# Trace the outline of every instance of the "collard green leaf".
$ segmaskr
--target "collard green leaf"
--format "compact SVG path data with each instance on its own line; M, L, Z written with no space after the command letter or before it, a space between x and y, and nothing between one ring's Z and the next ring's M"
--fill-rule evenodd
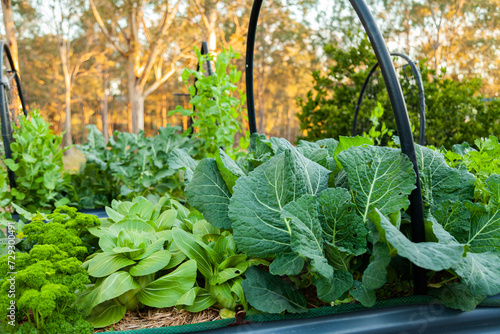
M304 195L299 199L284 206L281 212L281 217L290 220L288 223L291 230L291 249L298 254L311 261L312 270L323 277L328 281L333 280L333 269L328 263L323 253L323 242L322 231L318 216L318 212L316 202L316 197L313 195Z
M381 288L386 282L387 271L387 267L391 260L390 252L386 244L382 242L376 242L373 246L372 254L370 260L368 267L364 270L362 281L363 285L369 290L375 290Z
M305 262L303 257L296 253L292 252L288 253L285 253L279 256L270 264L269 268L269 272L274 275L280 276L287 275L298 275L302 271Z
M398 230L377 208L370 215L370 221L374 224L381 235L385 236L386 240L395 248L400 256L408 259L419 267L435 271L450 269L459 263L464 253L464 247L459 244L444 244L433 242L414 243L407 239L405 235Z
M437 206L436 210L432 213L434 217L444 229L454 236L460 243L467 243L467 241L471 227L470 218L471 220L471 215L463 202L455 202L451 200L443 201Z
M197 161L193 159L186 149L174 148L168 157L168 164L171 169L184 169L184 181L186 185L192 180L195 170L197 166Z
M333 279L329 281L322 277L314 281L314 284L317 288L317 294L319 299L325 302L333 302L338 299L353 286L353 277L351 273L347 271L343 270L335 270L333 275Z
M474 253L474 248L469 247L470 251L455 264L452 269L461 277L461 282L468 288L469 293L477 296L484 295L494 295L500 293L500 257L498 253L488 252L478 253ZM457 240L447 233L442 226L431 218L435 237L441 242L451 246L458 245Z
M228 188L231 193L233 192L233 188L238 178L245 175L245 174L241 169L221 148L216 156L216 162L220 173Z
M324 246L325 250L325 254L328 260L330 265L336 270L350 270L350 261L356 256L349 252L342 250L338 247L334 245L327 241Z
M229 218L228 213L228 207L230 202L231 194L220 172L214 159L204 159L199 162L194 173L192 181L187 185L185 189L187 200L191 205L203 213L206 220L216 227L228 229L231 228L232 222Z
M375 291L367 289L362 283L358 281L354 281L354 285L352 289L350 291L351 296L355 298L358 301L364 306L367 307L371 307L375 305L376 301L376 296Z
M315 142L309 142L301 140L297 146L297 150L307 158L311 160L332 171L335 170L336 162L334 158L333 159L335 149L338 143L335 139L326 139L321 141Z
M247 300L253 307L262 312L278 314L284 311L292 313L300 313L307 312L306 301L304 297L295 287L284 281L260 269L251 266L245 273L245 279L241 282Z
M196 263L193 259L181 264L181 265L174 271L150 283L137 294L139 301L145 305L160 308L174 306L183 295L193 287L196 279Z
M321 192L317 200L319 209L319 220L321 224L323 232L323 237L329 244L334 245L340 250L357 256L366 252L366 243L367 230L361 217L357 214L356 209L351 200L351 195L347 189L340 188L330 189Z
M334 157L337 161L338 159L338 154L352 147L356 147L366 145L374 145L374 143L371 139L360 136L351 137L339 136L339 140L338 144L335 149L334 153ZM338 169L340 170L344 167L341 165L337 165Z
M257 168L247 176L239 178L234 188L234 192L229 209L229 215L233 220L234 238L240 249L250 256L264 257L276 255L286 252L290 252L290 238L291 230L281 215L281 209L287 204L306 194L317 194L327 187L329 171L308 159L292 149L287 149L282 153L275 156Z
M479 295L495 295L500 293L500 256L495 253L481 253L477 254L470 251L465 258L456 265L453 268L457 274L461 276L461 280L469 289L472 294Z
M366 224L368 215L374 208L378 208L382 214L391 214L407 208L409 204L408 196L415 187L415 183L416 177L411 163L408 157L399 150L385 147L366 146L368 147L353 147L341 152L338 156L338 159L346 171L348 175L349 188L353 194L357 208Z
M439 288L433 288L429 289L429 294L437 297L447 306L454 309L458 309L465 312L474 310L478 304L482 302L486 297L486 295L481 295L473 294L466 285L462 284L449 284Z
M474 176L465 170L461 170L449 167L446 162L443 154L419 145L415 145L416 154L419 171L424 202L432 208L447 200L461 201L466 200L472 200L474 193L474 184L475 180Z
M485 182L487 186L488 191L491 197L492 201L494 205L499 205L500 203L500 175L495 174L488 177Z
M492 208L488 209L479 204L467 202L465 202L465 206L471 212L471 228L466 243L470 245L470 250L477 253L486 252L495 252L500 255L500 208Z

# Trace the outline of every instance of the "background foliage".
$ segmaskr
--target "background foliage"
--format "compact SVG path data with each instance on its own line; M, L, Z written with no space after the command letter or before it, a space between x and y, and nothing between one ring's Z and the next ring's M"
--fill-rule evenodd
M334 45L327 45L324 49L330 60L330 65L327 73L313 71L314 87L307 94L306 99L298 99L301 110L298 115L305 139L312 140L335 137L342 135L350 135L354 117L354 109L363 84L371 67L377 61L367 39L362 39L359 46L354 46L346 50ZM445 70L437 72L426 62L420 62L419 67L423 80L426 103L426 144L449 147L454 144L464 142L473 143L477 137L487 137L500 132L500 101L485 101L483 96L479 94L482 86L482 79L478 77L460 80L454 80L448 77ZM359 113L357 130L358 134L369 131L372 125L371 117L378 101L382 106L384 111L380 121L385 123L391 129L396 129L391 106L380 72L375 72L366 91ZM414 132L415 139L418 143L420 123L418 93L410 70L406 69L411 80L407 80L404 75L405 68L398 68L399 75ZM390 138L388 133L382 142L386 143Z

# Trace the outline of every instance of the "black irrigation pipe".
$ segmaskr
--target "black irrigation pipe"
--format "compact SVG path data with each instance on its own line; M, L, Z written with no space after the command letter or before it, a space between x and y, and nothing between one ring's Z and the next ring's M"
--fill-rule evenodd
M349 0L355 10L365 29L377 58L388 92L395 118L401 145L402 152L408 156L413 165L416 176L416 188L411 194L409 211L411 218L412 240L416 242L425 242L425 236L423 206L418 169L412 132L403 94L392 60L380 31L365 1L361 0ZM253 78L253 66L255 38L259 14L263 0L255 0L252 7L247 37L246 64L246 76L247 104L249 125L251 134L257 132L255 113ZM414 266L413 268L414 290L416 295L426 294L426 273L424 269Z
M0 41L0 47L1 51L0 60L0 69L3 69L4 64L3 63L4 55L6 56L8 63L8 68L7 73L14 73L10 78L6 77L1 77L1 82L2 88L0 88L0 119L5 155L7 159L12 158L12 152L10 146L12 140L13 130L9 113L9 107L6 94L6 90L10 89L10 84L9 83L12 78L15 80L23 112L26 117L28 114L22 90L18 70L15 66L13 60L10 50L6 41ZM16 187L15 178L15 173L7 167L9 182L11 188Z
M406 55L402 53L397 52L393 52L389 55L399 57L405 59L410 67L412 71L415 78L418 90L419 96L420 118L420 129L419 144L424 146L425 142L426 114L425 109L426 109L425 102L424 88L422 78L419 70L415 63ZM355 109L354 119L353 124L352 132L352 136L356 136L357 122L360 107L362 103L365 91L373 75L379 66L377 61L370 70L364 82L359 95Z

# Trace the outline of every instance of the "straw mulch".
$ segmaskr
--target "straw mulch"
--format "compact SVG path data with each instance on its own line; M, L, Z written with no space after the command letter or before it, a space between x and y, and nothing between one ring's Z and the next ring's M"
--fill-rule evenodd
M110 326L96 330L95 333L98 333L110 331L121 331L148 328L153 328L191 324L212 321L220 319L218 310L213 309L209 309L196 313L190 313L183 309L179 311L174 307L169 308L158 309L152 308L147 308L140 311L128 311L120 322Z

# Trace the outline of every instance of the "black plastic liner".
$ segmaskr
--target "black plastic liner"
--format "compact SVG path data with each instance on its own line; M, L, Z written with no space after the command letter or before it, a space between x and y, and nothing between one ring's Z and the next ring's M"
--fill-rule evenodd
M252 323L232 327L228 327L236 319L227 319L188 325L132 330L112 333L147 334L166 334L195 333L218 334L246 333L267 334L318 334L337 333L374 334L396 333L400 334L421 333L500 333L500 295L489 298L482 303L474 311L464 312L447 308L436 298L428 296L417 296L378 301L373 308L366 308L358 303L312 309L308 313L279 315L275 314L261 314L245 317Z

